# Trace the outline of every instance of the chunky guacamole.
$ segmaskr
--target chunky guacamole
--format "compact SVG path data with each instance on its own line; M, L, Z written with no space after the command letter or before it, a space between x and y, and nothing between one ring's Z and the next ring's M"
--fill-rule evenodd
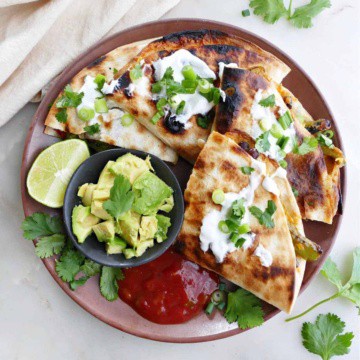
M171 211L174 205L173 190L155 174L149 156L144 160L129 153L120 157L115 161L109 161L102 171L97 184L86 183L79 187L78 196L82 199L82 204L74 207L72 214L72 227L79 243L83 243L90 234L94 233L99 241L104 243L108 254L117 254L122 253L127 259L140 256L149 248L167 239L167 233L171 223L170 218L165 214Z

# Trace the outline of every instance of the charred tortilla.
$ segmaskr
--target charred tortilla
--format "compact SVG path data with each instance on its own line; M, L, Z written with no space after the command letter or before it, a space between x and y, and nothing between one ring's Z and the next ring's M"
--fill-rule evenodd
M298 232L303 234L301 216L287 179L275 178L278 187L282 188L281 197L269 192L261 185L256 189L253 204L259 207L264 207L267 201L272 200L276 205L277 209L274 215L274 227L270 229L260 225L255 217L250 218L251 229L256 235L254 242L247 249L241 248L227 254L223 262L218 262L211 249L205 252L201 249L200 234L204 218L213 210L219 209L221 205L216 205L212 200L212 192L216 189L221 189L226 193L230 192L238 193L249 184L249 176L244 174L240 169L244 166L251 166L252 158L239 146L229 138L213 131L201 152L195 164L185 192L186 209L183 226L176 244L179 251L191 260L203 267L216 272L230 281L253 293L260 298L286 312L290 312L296 299L303 277L306 262L296 256L290 233L289 226L295 226ZM273 260L271 266L263 266L255 251L260 245L271 253ZM260 159L265 161L267 174L273 174L275 167L263 154Z
M173 34L164 37L149 44L129 63L117 75L118 81L113 94L107 95L116 103L120 104L127 111L136 117L139 122L187 160L194 163L200 151L210 132L213 114L210 110L208 114L208 126L198 125L199 115L195 114L190 118L186 128L174 118L165 115L155 125L150 121L157 112L156 103L150 87L154 82L154 72L153 63L170 56L180 49L187 50L193 55L205 62L208 66L217 76L219 72L219 63L232 63L245 68L261 68L268 73L269 77L279 82L288 74L289 68L274 56L266 52L255 45L242 39L221 32L210 30L201 30ZM130 77L130 71L141 64L143 70L143 75L146 79L142 79L142 89L138 91L130 91L132 84ZM214 86L218 85L218 79L214 80Z
M279 87L262 76L254 72L243 69L231 68L225 68L221 86L227 95L225 102L218 105L214 126L215 130L230 137L238 143L247 142L252 148L256 144L253 135L253 127L256 122L253 117L253 106L257 93L261 91L274 95L276 100L276 105L270 109L278 119L279 106L289 110L292 116L297 140L300 145L306 138L310 139L313 135L302 125L308 123L311 117L291 93L282 88L282 94L278 92ZM339 171L340 165L325 156L321 147L317 146L314 150L302 155L290 151L286 156L288 180L294 189L298 192L297 201L303 218L331 223L333 218L337 211L339 199Z
M56 107L56 102L64 93L60 93L50 110L45 122L46 127L78 135L81 137L101 141L116 146L133 149L137 149L152 153L166 161L176 163L177 159L177 153L167 146L135 120L131 125L126 127L121 125L121 118L124 113L121 108L121 104L113 104L108 101L109 112L103 116L99 116L95 123L100 124L100 130L98 133L91 135L85 132L84 127L89 124L79 119L75 108L67 108L67 119L66 123L61 123L56 118L56 114L60 111ZM119 70L137 54L148 42L142 42L120 47L99 58L82 70L71 80L70 84L72 89L77 92L81 89L87 76L91 76L94 78L99 74L106 76L106 81L112 81L115 72ZM47 128L47 133L52 132Z

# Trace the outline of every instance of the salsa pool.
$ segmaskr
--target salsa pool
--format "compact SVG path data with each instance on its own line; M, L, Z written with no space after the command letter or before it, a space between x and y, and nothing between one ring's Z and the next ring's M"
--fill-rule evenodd
M147 264L133 268L124 270L125 279L119 282L119 295L122 300L128 304L138 313L145 318L153 322L161 324L177 324L185 322L197 315L202 310L209 299L212 292L217 289L219 281L217 275L199 267L199 266L185 259L171 249L157 259Z

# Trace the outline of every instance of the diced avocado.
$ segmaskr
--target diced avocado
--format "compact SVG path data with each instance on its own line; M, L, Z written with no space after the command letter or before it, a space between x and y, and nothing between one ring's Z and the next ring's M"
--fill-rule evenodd
M99 242L110 242L114 240L115 234L115 230L114 221L112 220L107 220L109 221L102 222L93 226L92 228Z
M131 185L138 177L144 173L149 172L152 168L149 159L144 160L130 153L128 153L117 159L117 161L108 169L115 175L123 175L130 181Z
M104 168L101 173L98 181L97 188L98 190L103 189L111 188L113 185L115 177L115 175L111 172L108 170L116 163L113 161L108 161L108 162Z
M140 226L140 215L134 212L129 212L126 217L125 217L121 220L118 221L119 226L121 231L121 234L122 238L126 240L128 244L132 246L136 246L138 244L139 240L138 234Z
M92 215L90 211L90 207L86 207L82 205L78 205L73 208L72 215L72 227L74 235L77 237L79 243L83 243L88 236L92 233L92 227L97 224L99 220L96 216Z
M130 248L127 248L123 250L123 253L126 259L129 259L136 256L136 253L134 249Z
M167 235L168 229L171 225L171 222L169 217L162 215L157 214L156 216L158 223L157 231L155 235L155 237L158 243L160 243L167 239Z
M110 197L110 188L106 188L108 189L95 189L93 193L92 199L93 201L97 200L104 201L108 200Z
M109 242L107 242L105 246L106 248L107 254L118 254L123 252L127 245L126 241L116 236L115 236L113 240Z
M108 220L112 219L112 217L103 207L103 202L99 200L94 200L96 201L92 201L91 206L91 213L99 218L103 220Z
M174 198L172 194L169 198L165 199L163 203L159 208L160 211L169 212L173 209L174 205Z
M136 179L133 184L133 190L135 197L132 209L136 212L143 215L149 215L154 214L158 211L160 206L164 203L165 199L167 199L172 195L173 191L170 187L166 185L163 181L154 174L149 172L143 174Z
M153 246L154 244L154 240L146 240L148 241L140 242L136 248L135 255L137 257L138 257L144 254L144 253L148 248Z
M148 240L153 240L158 227L157 223L158 223L156 216L152 215L150 216L143 216L141 220L141 225L139 231L140 238L140 242L142 242Z
M96 185L94 184L88 183L83 185L79 188L78 193L77 195L82 198L82 202L84 206L91 206L91 204L93 192L96 187Z

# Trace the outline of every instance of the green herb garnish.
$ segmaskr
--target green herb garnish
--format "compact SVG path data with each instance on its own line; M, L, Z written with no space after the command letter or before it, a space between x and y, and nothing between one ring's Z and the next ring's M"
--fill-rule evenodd
M132 81L133 83L136 80L141 78L142 76L142 69L140 64L136 64L134 68L130 70L129 74Z
M250 11L251 10L247 9L242 11L242 15L243 17L247 17L250 16Z
M241 169L242 173L246 175L250 175L255 169L249 166L243 166L239 169Z
M263 153L269 150L270 148L269 136L270 132L268 131L267 131L262 134L256 139L255 147L259 152Z
M343 333L346 324L335 314L327 313L329 314L321 314L317 316L315 323L305 322L302 327L301 333L304 347L310 352L319 356L324 360L328 360L335 356L347 354L350 352L350 348L354 334L351 332Z
M183 99L178 106L176 110L176 115L180 115L183 111L185 107L186 103Z
M259 102L260 105L264 107L271 107L275 106L275 95L273 94L267 97L268 98L263 99L260 101Z
M62 109L61 108L55 116L57 120L61 123L66 123L67 121L68 116L67 113L67 109L65 108Z
M205 115L206 116L200 116L200 114L197 118L197 125L202 128L206 129L208 128L210 123L211 123L211 118L209 116Z
M285 130L290 126L293 121L289 111L286 111L283 115L279 117L278 121L282 128Z
M94 125L86 126L84 128L84 132L85 130L87 134L92 135L96 134L96 133L100 132L100 125L98 124L92 124Z
M56 102L56 107L59 108L77 107L81 104L84 94L83 92L79 93L73 91L70 85L67 85L64 89L64 93Z
M274 228L274 222L272 218L272 217L275 212L277 208L275 204L272 200L269 200L267 204L267 208L263 211L257 207L256 206L252 206L248 209L252 215L257 218L260 224L265 226L267 228Z
M318 146L318 141L315 137L309 136L311 137L307 137L303 138L303 142L299 146L295 146L295 147L293 151L296 154L303 155L307 154L316 150Z
M97 86L97 91L102 92L102 89L105 83L106 79L104 75L100 74L99 74L95 77L94 82Z
M100 289L103 296L109 301L113 301L117 299L118 299L118 291L119 289L117 281L120 280L124 279L124 276L122 270L118 268L103 266L101 271L100 282Z

